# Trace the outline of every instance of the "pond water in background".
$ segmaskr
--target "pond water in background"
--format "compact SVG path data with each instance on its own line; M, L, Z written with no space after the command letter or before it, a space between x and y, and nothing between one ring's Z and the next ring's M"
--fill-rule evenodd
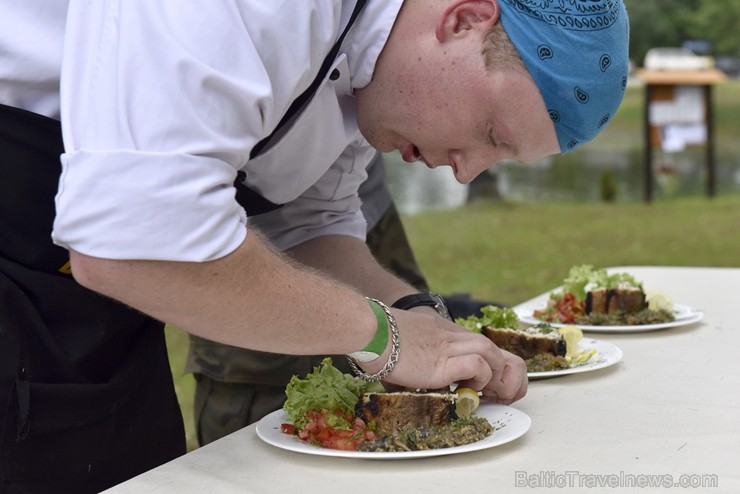
M450 167L441 167L430 171L422 162L410 164L405 162L398 153L384 154L388 184L397 207L403 214L413 214L428 210L457 208L467 203L469 186L457 182Z
M480 184L491 181L490 174L494 174L500 199L531 202L557 201L566 202L602 201L602 181L607 180L614 184L615 202L641 202L644 198L644 152L641 146L629 150L581 149L572 153L551 157L532 163L503 162L476 179L471 186L457 183L449 167L441 167L430 171L423 163L407 164L396 152L384 155L390 190L399 209L403 214L414 214L422 211L457 208L480 194ZM702 148L674 153L653 152L654 178L653 199L657 201L680 197L705 195L705 152ZM740 193L740 157L734 152L728 152L715 148L716 195Z

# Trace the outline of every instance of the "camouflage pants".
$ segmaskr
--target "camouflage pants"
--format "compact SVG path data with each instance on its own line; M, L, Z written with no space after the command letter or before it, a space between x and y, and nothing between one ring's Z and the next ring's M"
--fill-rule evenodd
M293 375L304 376L320 363L324 356L294 356L253 351L217 343L191 335L186 371L194 374L196 381L194 413L198 442L202 446L261 419L264 416L282 407L285 399L284 389ZM415 259L396 208L392 205L373 229L367 233L367 245L380 263L422 291L428 291L427 284ZM345 372L351 372L343 356L332 356L335 366Z

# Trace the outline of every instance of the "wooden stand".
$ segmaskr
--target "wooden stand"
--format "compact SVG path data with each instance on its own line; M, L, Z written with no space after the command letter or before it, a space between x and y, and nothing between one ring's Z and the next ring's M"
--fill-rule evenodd
M673 122L663 121L656 123L653 106L657 102L665 102L670 103L675 97L678 88L683 86L696 87L702 92L704 110L701 123L705 126L706 138L704 144L706 151L705 158L706 174L706 193L709 198L716 194L715 173L714 140L712 90L713 85L724 80L725 76L722 72L714 69L708 70L682 71L651 71L645 70L639 71L637 75L645 84L644 126L645 132L645 183L644 198L646 202L651 202L653 198L653 149L662 147L662 132L664 124L673 123L680 123L680 121Z

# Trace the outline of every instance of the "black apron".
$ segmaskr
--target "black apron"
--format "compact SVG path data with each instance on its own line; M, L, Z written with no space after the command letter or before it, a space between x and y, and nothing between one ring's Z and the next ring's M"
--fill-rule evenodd
M0 493L35 492L75 493L98 492L185 453L185 433L167 356L162 323L80 286L69 274L68 252L52 243L50 238L55 209L54 204L61 168L62 139L59 121L0 104Z

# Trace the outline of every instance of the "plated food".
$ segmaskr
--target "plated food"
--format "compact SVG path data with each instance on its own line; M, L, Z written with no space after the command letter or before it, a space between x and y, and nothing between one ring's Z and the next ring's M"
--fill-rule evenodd
M541 296L516 307L515 311L521 323L535 325L546 322L557 328L569 325L575 325L587 332L614 333L636 333L685 326L701 321L704 315L701 310L687 305L674 303L670 296L658 291L644 291L641 283L626 273L607 274L606 270L594 270L591 265L574 266L562 286L546 295ZM634 314L626 310L618 311L617 307L630 307L629 301L640 298L633 295L634 289L630 290L631 284L644 293L644 300L647 307ZM586 317L587 301L590 291L590 307L606 307L607 315L594 310ZM611 294L608 287L610 283L617 286L611 286ZM600 286L603 290L593 289Z
M294 375L286 389L287 399L283 408L288 419L279 426L282 432L317 447L346 451L377 452L398 452L437 449L463 446L483 439L493 434L494 428L486 418L473 414L481 401L476 391L465 389L445 393L409 391L386 392L380 383L371 383L341 372L334 367L328 357L303 380Z
M614 334L639 333L680 327L690 325L702 320L705 314L700 310L689 306L674 303L673 308L674 321L662 323L631 325L594 325L578 324L579 328L588 333L610 333ZM545 304L547 300L538 298L516 308L516 311L520 321L525 324L536 325L543 322L533 316L535 311L539 309ZM566 324L550 323L552 327L559 328Z
M463 445L445 448L420 450L388 452L377 451L371 452L333 449L321 447L299 439L295 436L281 432L281 426L289 419L284 409L277 410L261 419L256 425L256 432L259 438L266 443L281 449L297 453L315 456L323 456L370 460L406 460L459 454L488 449L503 445L513 441L525 434L531 426L531 419L527 414L516 408L484 401L480 405L475 414L486 419L494 428L494 433L481 440Z
M580 265L572 267L561 288L551 293L546 305L533 311L532 317L538 321L561 324L574 324L580 326L633 326L672 323L675 319L672 300L665 294L658 292L645 292L642 283L627 273L609 273L603 269L595 269L590 265Z
M479 398L475 391L467 388L448 393L425 393L404 391L387 393L364 393L355 407L355 415L373 430L374 438L366 441L359 446L359 451L390 452L397 452L446 448L465 445L484 439L494 432L493 426L483 417L473 416L474 410L478 408Z
M586 364L599 352L594 348L584 348L581 344L583 337L581 329L575 326L554 327L547 322L528 327L521 324L516 313L512 309L493 306L486 306L481 309L481 315L457 319L456 323L489 338L499 347L521 357L526 362L528 373L534 373L567 370Z

